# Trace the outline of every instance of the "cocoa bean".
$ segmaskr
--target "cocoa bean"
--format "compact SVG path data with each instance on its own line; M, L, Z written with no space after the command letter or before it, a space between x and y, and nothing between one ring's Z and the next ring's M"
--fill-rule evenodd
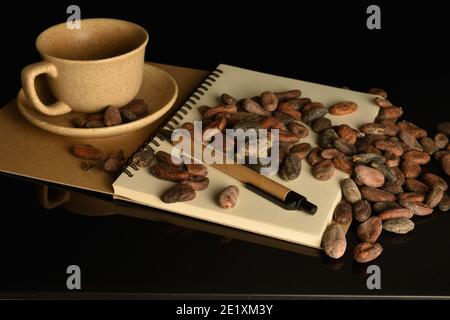
M310 108L308 109L307 107L312 105L313 103L307 105L303 108L301 120L308 125L311 125L313 121L319 118L323 117L328 113L328 109L322 106L319 106L314 108Z
M103 167L105 171L110 172L116 172L125 164L125 160L124 155L122 150L114 150L105 161Z
M401 163L401 169L403 172L406 178L415 178L419 176L421 172L421 167L417 164L411 161L407 160L406 160Z
M421 165L427 164L430 160L430 156L428 153L424 152L412 151L408 151L402 156L403 160L408 161Z
M303 107L308 104L311 103L311 99L307 98L295 98L297 99L293 99L287 100L290 104L295 106L299 111L302 111ZM280 101L278 102L284 102L282 101L278 100Z
M90 120L86 122L84 127L87 128L100 128L105 127L105 125L103 121L97 120Z
M331 106L328 110L329 114L337 116L346 115L356 112L358 108L358 106L355 102L349 101L342 101Z
M357 229L357 234L358 238L364 242L368 242L372 243L376 241L380 235L382 230L382 220L378 217L372 217L367 220L359 225Z
M393 105L390 101L383 97L376 97L375 96L374 101L379 107L384 108L393 106Z
M372 209L370 203L366 200L360 200L353 205L353 214L355 219L359 222L363 222L370 218Z
M321 133L323 131L331 128L332 126L331 120L325 117L321 117L316 119L312 122L312 130L317 133Z
M299 141L300 140L300 136L287 131L279 130L278 134L278 138L280 142L291 143L295 143Z
M300 139L306 138L309 134L309 130L303 125L299 123L295 122L293 122L288 125L289 130L294 134L298 136L299 136Z
M384 189L382 190L389 192L393 194L399 194L403 192L403 190L402 186L397 183L398 182L386 181L382 188Z
M379 171L375 169L362 165L357 165L354 170L357 178L364 184L367 186L372 187L380 187L384 185L385 179L382 173Z
M296 109L296 107L292 105L288 102L283 102L279 103L276 109L277 111L285 114L295 119L296 120L301 120L302 116L302 113Z
M437 133L434 138L434 140L435 144L438 149L444 149L447 145L449 142L449 140L445 134L441 133Z
M420 144L422 147L423 151L432 155L433 154L439 150L439 149L436 145L435 141L429 137L424 137L420 139Z
M238 187L234 185L231 185L221 190L218 196L218 205L222 208L226 209L229 208L234 208L237 203L239 196L239 191Z
M286 156L286 157L278 173L281 179L286 181L290 181L295 179L300 175L301 171L301 160L296 154L292 153L291 153Z
M442 189L435 187L433 187L429 193L426 200L426 204L431 208L433 208L437 206L440 202L442 199L444 193Z
M396 176L397 176L397 180L396 181L399 185L403 185L405 182L405 176L403 172L397 167L392 167L391 169Z
M212 108L210 108L203 113L203 118L209 119L215 117L217 114L222 113L237 113L237 106L235 105L220 105Z
M356 147L352 144L348 143L344 140L339 138L340 139L335 139L333 143L334 147L346 155L351 156L356 154L357 152L357 151Z
M110 126L120 125L122 123L122 119L120 111L117 107L111 106L107 108L104 114L104 124L109 127Z
M398 218L390 219L386 221L384 221L383 225L383 229L389 232L392 232L398 234L405 234L409 232L414 229L414 223L408 218L404 217L400 217Z
M330 160L323 160L314 166L312 172L314 177L319 180L324 181L328 180L333 176L334 172L334 165L332 161Z
M265 109L260 105L256 102L250 99L244 99L242 103L242 107L248 112L256 114L262 116L270 116L270 112Z
M169 153L159 150L161 151L156 152L155 157L159 162L168 164L172 166L178 167L182 167L183 165L182 159L174 155L172 155Z
M412 210L414 214L414 215L423 216L431 214L433 211L434 210L427 205L422 203L412 202L400 200L399 202L401 206Z
M77 128L85 128L87 121L86 119L80 117L76 117L72 119L72 125Z
M422 175L421 180L430 187L437 187L444 191L446 191L448 187L448 185L446 181L440 177L434 174L430 173L424 173L426 174Z
M208 178L204 176L193 176L188 180L182 181L181 184L186 184L190 186L196 191L201 191L206 189L209 185L209 178Z
M103 156L103 152L97 148L91 145L74 145L71 150L73 155L80 158L87 160L98 160L102 158Z
M258 119L244 119L246 120L242 120L233 125L233 129L236 130L240 129L244 130L253 129L257 130L261 128L261 121Z
M290 91L279 92L275 92L275 95L278 101L282 102L296 99L300 97L301 95L301 91L299 90L288 90Z
M298 158L302 160L306 158L311 151L312 150L312 146L308 143L301 143L292 147L289 152L296 155Z
M340 225L336 223L331 223L326 229L323 235L322 242L322 246L326 254L330 257L336 259L340 258L345 252L347 244L344 231Z
M441 162L441 166L444 172L449 176L450 176L450 154L447 154L443 156L440 161Z
M320 102L311 102L309 103L305 105L304 104L303 111L307 111L318 108L324 108L324 105Z
M343 125L338 126L335 130L339 138L343 139L346 142L350 144L355 144L357 139L357 135L355 130L347 125L343 124Z
M334 146L334 141L338 139L339 139L336 133L333 129L325 129L320 135L318 141L318 145L322 148L330 148Z
M385 178L386 181L392 182L396 182L397 180L397 176L393 170L382 163L374 161L370 163L370 166L375 169L382 173Z
M387 131L385 126L381 124L377 123L366 123L359 128L360 131L366 134L377 135L384 135L386 132Z
M382 124L386 128L386 132L385 133L387 136L394 137L398 134L399 130L398 126L396 125L395 120L389 119L378 119L378 123Z
M177 182L182 182L180 181L188 180L190 176L189 175L188 171L184 170L180 167L173 166L169 164L163 163L159 163L154 165L150 168L150 173L151 173L156 177L160 179Z
M135 164L139 167L147 167L150 165L153 160L155 156L154 151L150 149L146 149L148 150L143 150L135 153L132 158L132 162Z
M437 131L438 131L448 136L450 136L450 122L442 122L437 125Z
M328 148L323 150L322 149L321 156L322 158L331 160L336 157L339 156L343 156L343 153L338 150L335 148Z
M353 168L352 163L350 160L343 156L338 156L332 159L335 168L337 169L348 174L352 174L353 172Z
M237 100L229 94L224 93L221 95L221 99L224 104L229 105L235 105L237 104Z
M267 110L268 111L274 111L277 107L278 103L278 99L276 95L272 92L268 91L264 91L260 96L260 102L263 108Z
M341 189L343 194L345 198L349 203L353 204L361 200L361 194L358 188L355 183L352 179L347 178L341 181Z
M400 164L400 157L396 156L396 155L389 151L387 151L384 154L385 159L386 157L386 165L391 168L396 167Z
M281 121L278 119L274 117L266 117L261 123L261 128L264 129L278 129L286 131L287 129L286 125Z
M381 108L378 115L378 119L382 120L383 119L389 119L396 120L401 117L403 113L403 109L400 107L391 106L389 107Z
M396 202L377 202L373 204L373 209L375 212L380 214L381 213L388 210L392 209L401 208L401 206Z
M388 151L399 157L403 155L404 151L401 143L385 140L380 140L375 142L375 147L383 151Z
M445 212L449 210L450 208L450 197L446 194L448 193L444 193L440 203L439 204L439 210L442 210L440 211Z
M202 164L186 164L186 167L190 176L207 176L208 174L208 170L206 166Z
M429 192L429 187L424 183L416 179L406 179L405 183L405 187L408 191L412 192L425 194Z
M277 119L284 123L286 125L295 121L296 120L292 117L286 114L281 112L275 111L274 113L273 111L273 116Z
M372 153L359 153L361 154L354 155L352 158L353 162L356 164L368 164L372 162L377 162L382 163L386 162L386 158L378 154Z
M120 109L121 113L125 112L131 112L137 118L143 117L143 116L147 115L149 111L147 103L143 100L141 99L135 99Z
M414 202L419 203L424 201L425 199L425 195L421 193L411 192L405 192L403 193L398 195L398 199L399 201Z
M204 105L201 106L200 105L197 109L201 116L202 114L202 118L205 113L207 111L211 109L211 107Z
M390 209L383 212L378 215L378 216L381 220L385 220L399 218L405 218L409 219L413 217L413 212L411 209L407 208L393 208L395 209Z
M372 88L367 91L371 94L377 95L381 97L386 99L387 97L387 92L385 90L378 88Z
M225 118L218 120L214 121L208 125L203 129L203 141L209 141L216 135L224 130L227 123Z
M405 151L413 150L422 152L423 150L422 146L420 144L413 135L408 132L408 131L401 129L399 133L399 137L403 142L408 149L408 150Z
M320 155L321 151L321 149L317 147L315 148L313 148L307 157L308 158L306 158L309 165L314 167L315 165L324 160Z
M434 154L435 159L438 161L439 161L446 155L450 154L450 151L445 150L443 151L439 151Z
M418 127L414 124L405 120L401 121L402 122L397 123L397 125L399 128L400 129L406 131L414 137L414 138L419 139L423 137L427 136L427 132L425 130Z
M392 202L396 201L396 197L392 194L386 191L381 190L373 187L365 186L360 189L362 197L367 200L373 202L385 202L387 201Z
M340 201L342 202L339 202L334 211L333 218L334 221L340 224L349 224L352 220L352 207L349 203L345 201Z
M189 201L194 199L196 196L195 190L189 185L187 184L177 184L164 192L161 197L161 200L166 203L170 203L183 202Z
M353 256L356 261L360 263L364 263L369 262L375 259L382 253L383 249L381 245L377 243L373 244L368 242L362 242L356 246L353 252Z

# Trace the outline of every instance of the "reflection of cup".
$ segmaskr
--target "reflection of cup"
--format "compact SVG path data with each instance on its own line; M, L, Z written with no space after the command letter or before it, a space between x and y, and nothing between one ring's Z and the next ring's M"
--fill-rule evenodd
M100 111L107 106L123 106L132 100L137 94L142 82L143 77L145 48L148 41L148 34L142 27L130 22L113 19L86 19L81 21L80 29L69 29L65 23L54 26L41 33L36 40L36 46L44 61L26 66L22 71L22 85L29 104L44 114L56 116L73 111L89 113ZM42 74L47 74L49 87L58 102L48 106L42 103L37 94L34 82L36 77Z

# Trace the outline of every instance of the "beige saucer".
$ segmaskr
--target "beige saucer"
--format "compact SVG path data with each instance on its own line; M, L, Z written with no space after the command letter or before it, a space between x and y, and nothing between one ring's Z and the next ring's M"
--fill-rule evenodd
M142 128L154 122L162 116L173 106L178 94L178 88L174 79L166 72L156 67L149 64L145 64L143 82L139 91L136 97L144 100L149 106L150 112L148 116L132 122L115 126L99 128L74 128L72 124L72 120L77 114L72 112L59 116L51 116L45 115L28 105L27 100L22 89L18 92L17 103L20 113L29 121L41 129L60 135L81 138L102 138L120 135ZM38 83L36 84L41 100L48 104L54 101L47 87L41 79L36 79Z

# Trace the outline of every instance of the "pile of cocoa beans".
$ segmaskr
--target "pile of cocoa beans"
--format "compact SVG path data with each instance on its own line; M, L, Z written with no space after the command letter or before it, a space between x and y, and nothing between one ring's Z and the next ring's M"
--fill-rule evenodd
M332 160L336 168L350 174L350 178L344 179L341 183L343 198L335 209L332 223L327 227L322 240L322 246L329 257L340 258L345 252L347 244L345 230L354 218L358 224L356 233L361 242L354 248L353 257L357 262L363 263L371 261L378 257L384 249L378 242L382 230L403 235L414 229L413 217L430 215L437 206L443 212L450 210L450 198L446 192L448 185L445 179L433 173L425 166L434 158L439 161L444 172L450 176L450 147L449 143L450 121L437 125L437 132L433 137L429 137L427 131L405 120L397 121L403 114L402 108L393 105L387 98L386 91L379 89L371 89L370 93L380 95L373 101L381 108L374 123L364 124L357 130L344 125L324 130L319 138L319 148L314 149L308 157L314 157L314 162L322 163L328 159ZM339 139L345 140L346 145L345 149L339 146Z
M120 108L112 106L106 107L104 112L88 114L84 116L78 115L73 118L72 121L73 126L77 128L99 128L119 125L123 123L132 122L148 115L149 109L147 103L141 99L135 99L126 105Z
M335 167L347 172L351 169L346 167L345 156L357 153L354 144L357 138L357 132L347 126L332 127L331 121L324 116L329 113L333 115L345 115L355 112L358 108L356 103L349 101L340 102L328 107L319 102L315 102L306 97L301 98L301 90L291 90L283 92L274 92L266 91L257 96L238 100L228 94L221 94L221 104L213 107L203 106L198 108L202 116L203 132L203 139L208 141L212 139L215 134L229 128L246 130L251 129L275 129L279 130L279 169L278 174L280 178L287 181L296 179L301 174L301 160L307 158L308 163L313 167L313 175L318 179L324 181L330 179L333 175ZM298 143L309 135L309 129L306 125L310 126L314 132L321 133L319 144L323 149L314 148L308 143ZM255 170L259 170L263 166L258 163L248 165ZM193 123L184 123L183 128L193 130ZM270 142L267 147L270 149Z

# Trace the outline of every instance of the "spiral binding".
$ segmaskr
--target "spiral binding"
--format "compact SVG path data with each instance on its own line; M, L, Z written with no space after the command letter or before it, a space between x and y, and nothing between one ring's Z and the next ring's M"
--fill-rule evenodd
M165 127L174 130L175 129L174 125L177 126L181 123L177 120L182 120L197 103L213 84L219 76L224 72L219 69L214 69L197 88L186 101L182 104L180 108L176 109L170 114L169 119L160 125L151 136L148 137L132 156L128 158L121 172L132 178L134 175L131 170L132 168L135 172L140 168L132 162L133 156L138 152L145 150L150 150L154 151L154 148L149 144L153 144L156 148L160 146L160 143L155 139L156 137L163 142L166 139L158 132Z

